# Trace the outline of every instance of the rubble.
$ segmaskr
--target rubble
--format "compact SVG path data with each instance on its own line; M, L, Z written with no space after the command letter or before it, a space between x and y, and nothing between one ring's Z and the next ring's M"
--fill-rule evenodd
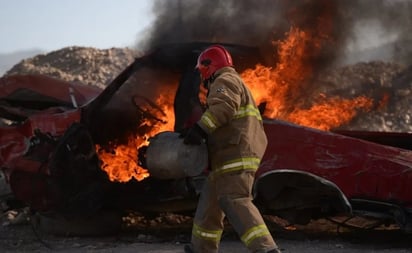
M5 75L22 74L41 74L72 82L77 82L96 86L103 88L134 60L139 54L136 50L125 48L98 49L89 47L78 47L74 46L65 48L45 54L41 54L34 57L23 60L11 68Z

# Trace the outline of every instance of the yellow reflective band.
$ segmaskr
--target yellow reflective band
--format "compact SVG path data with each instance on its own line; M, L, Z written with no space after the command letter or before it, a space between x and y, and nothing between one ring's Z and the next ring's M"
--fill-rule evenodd
M256 117L260 122L262 119L261 115L258 109L253 105L250 104L239 108L239 110L235 113L234 118L241 118L249 116Z
M221 241L221 237L223 230L208 230L201 227L196 224L193 225L192 234L195 236L201 239L206 240L217 242Z
M236 171L241 170L257 170L260 164L260 159L258 158L241 158L239 159L233 160L228 162L221 167L212 172L215 174L219 174Z
M260 225L258 226L253 227L247 231L242 235L241 239L246 246L249 246L254 239L270 235L270 233L266 225Z
M209 130L211 133L217 127L215 121L216 123L215 117L214 119L213 115L209 112L208 111L204 113L201 118L201 121Z

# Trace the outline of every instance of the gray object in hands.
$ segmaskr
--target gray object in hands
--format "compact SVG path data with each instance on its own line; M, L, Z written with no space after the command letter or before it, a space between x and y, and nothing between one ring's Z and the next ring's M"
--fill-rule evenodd
M179 137L180 133L165 131L167 132L162 132L149 139L149 144L146 153L146 159L147 167L151 176L160 179L175 179L196 176L202 173L202 171L206 169L208 165L208 153L206 144L204 142L200 145L185 145L182 138Z

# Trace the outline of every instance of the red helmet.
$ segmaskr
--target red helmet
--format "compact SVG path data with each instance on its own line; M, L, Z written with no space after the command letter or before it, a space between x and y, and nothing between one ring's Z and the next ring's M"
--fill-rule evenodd
M223 46L217 45L213 45L204 50L199 56L197 62L196 68L200 71L201 76L203 80L207 80L218 70L224 67L233 66L232 58L230 54Z

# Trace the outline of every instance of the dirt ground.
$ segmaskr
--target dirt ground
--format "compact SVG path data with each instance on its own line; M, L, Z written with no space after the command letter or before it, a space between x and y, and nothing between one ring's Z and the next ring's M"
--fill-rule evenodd
M95 236L86 235L84 236L50 233L50 231L59 231L60 228L53 228L49 227L47 231L38 228L31 221L3 222L0 228L0 252L131 252L162 253L183 252L183 245L189 242L191 225L191 217L183 218L173 215L174 216L155 217L150 220L146 220L133 218L135 225L124 226L118 231L107 235ZM326 252L343 253L359 253L369 252L398 253L412 252L412 235L404 233L392 225L381 227L372 225L367 221L357 221L357 226L362 222L364 229L350 229L343 225L338 226L335 222L327 220L316 220L305 226L293 226L282 224L278 219L271 217L265 217L269 228L282 251L286 253L302 252L309 253L322 253ZM225 228L220 249L220 253L244 253L248 252L229 225ZM102 228L111 224L101 223Z

